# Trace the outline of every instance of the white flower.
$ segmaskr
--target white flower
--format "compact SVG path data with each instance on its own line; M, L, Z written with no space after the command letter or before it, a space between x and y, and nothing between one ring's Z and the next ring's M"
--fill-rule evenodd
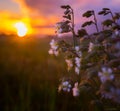
M79 46L75 46L75 50L78 51L79 51L80 47L79 49Z
M77 67L80 67L81 58L77 57L75 57L75 63Z
M91 52L93 49L95 45L91 42L89 44L88 52Z
M73 63L72 59L65 59L65 63L66 62L68 67L68 71L73 67Z
M59 51L57 50L58 51L54 51L55 56L58 56L59 55Z
M54 53L53 49L51 49L47 52L51 55L55 54Z
M102 72L98 72L98 76L99 76L102 83L106 82L108 80L113 80L114 79L114 75L112 73L112 69L111 68L103 67L102 70Z
M52 39L50 43L50 45L53 50L57 50L58 46L57 42L53 39Z
M79 57L82 57L82 53L83 52L79 51L77 53Z
M63 32L62 28L58 28L60 29L56 31L59 33L59 34Z
M75 50L78 56L81 57L82 56L82 52L80 51L80 47L79 46L75 46Z
M57 43L53 38L50 43L51 49L47 52L51 55L55 54L53 55L57 56L59 55L58 44Z
M74 88L72 89L73 91L73 96L76 96L74 97L79 96L79 91L78 87L78 83L77 81L74 85Z
M115 48L119 50L120 50L120 42L118 42L115 44Z
M118 30L116 30L114 31L116 36L119 36L120 35L120 31Z
M76 57L75 58L75 70L76 74L79 74L80 73L80 69L81 63L80 65L81 59L82 58Z
M77 75L78 74L79 76L80 71L79 67L75 67L75 71Z
M62 82L58 89L58 91L64 90L62 91L70 92L72 86L71 85L69 82L70 81L66 81Z
M68 83L70 82L66 81L61 84L64 86L66 86L70 84Z
M59 22L58 23L57 22L55 26L57 33L60 29L61 31L61 24L63 23Z

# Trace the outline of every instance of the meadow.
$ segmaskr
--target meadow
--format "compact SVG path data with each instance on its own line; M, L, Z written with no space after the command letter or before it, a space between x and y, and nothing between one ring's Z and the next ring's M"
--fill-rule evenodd
M77 109L78 110L80 109L80 105L78 101L71 96L73 94L58 93L58 88L59 80L63 75L67 75L67 70L66 72L65 65L66 65L61 57L57 57L51 56L48 53L49 47L49 43L51 39L51 37L42 38L28 37L20 38L13 36L9 36L1 35L0 38L0 111L69 111L73 111Z

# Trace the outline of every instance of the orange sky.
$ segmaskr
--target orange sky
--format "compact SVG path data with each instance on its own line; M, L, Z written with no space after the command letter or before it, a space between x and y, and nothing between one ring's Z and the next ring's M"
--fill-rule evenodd
M76 23L82 24L80 23L84 20L81 18L81 14L87 10L89 9L93 9L97 11L97 10L101 10L101 8L106 7L112 8L114 11L119 10L119 8L120 0L0 0L0 32L8 34L15 34L16 32L14 25L16 22L20 22L20 21L26 24L26 25L29 30L28 34L33 34L37 35L43 34L45 35L54 34L55 30L54 27L55 23L61 20L63 11L64 10L60 9L60 6L66 4L70 4L73 8L75 12L76 18Z

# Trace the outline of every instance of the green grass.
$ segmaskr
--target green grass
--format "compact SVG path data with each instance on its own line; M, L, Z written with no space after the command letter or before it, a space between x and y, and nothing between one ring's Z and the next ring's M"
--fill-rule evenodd
M57 89L60 77L65 74L67 74L65 67L65 62L64 64L63 58L59 57L57 58L48 54L50 38L44 38L44 39L28 37L24 38L20 38L9 36L7 37L1 37L0 40L0 110L3 111L65 111L70 110L68 111L73 111L75 103L69 101L73 101L73 100L72 96L60 94L58 94Z

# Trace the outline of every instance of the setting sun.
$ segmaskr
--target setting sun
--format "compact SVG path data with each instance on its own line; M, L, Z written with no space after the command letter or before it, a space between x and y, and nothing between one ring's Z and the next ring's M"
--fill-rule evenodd
M14 25L17 30L17 34L19 37L23 37L27 34L28 30L27 26L22 22L16 22L18 23L14 23L16 24Z

